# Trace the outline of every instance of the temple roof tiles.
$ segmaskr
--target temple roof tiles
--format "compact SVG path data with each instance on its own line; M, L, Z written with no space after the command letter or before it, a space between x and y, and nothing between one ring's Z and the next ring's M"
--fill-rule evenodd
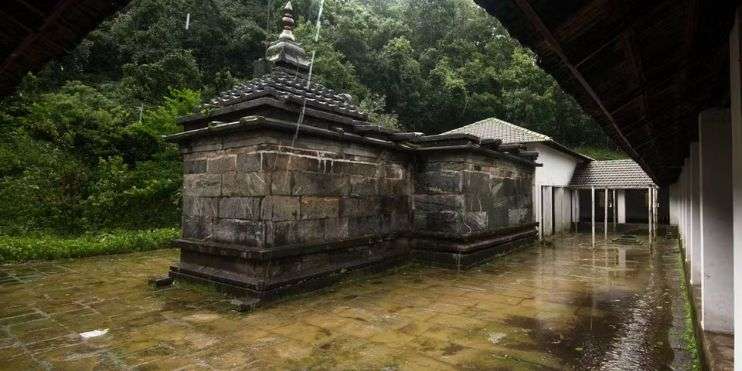
M307 76L281 67L274 67L270 73L236 86L232 89L224 92L203 106L207 109L222 108L237 104L242 102L267 96L282 99L295 100L303 104L305 99L307 107L329 111L362 120L366 120L367 116L353 103L350 95L338 93L320 84L310 82Z

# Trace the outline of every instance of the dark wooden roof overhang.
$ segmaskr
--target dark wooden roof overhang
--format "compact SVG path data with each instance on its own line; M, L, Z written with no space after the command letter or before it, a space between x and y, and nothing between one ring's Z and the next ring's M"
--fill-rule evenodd
M39 71L47 62L68 52L103 20L127 3L129 0L2 0L0 7L0 96L7 96L14 92L17 85L26 73Z
M538 54L538 64L556 78L564 90L573 95L585 110L603 126L609 136L627 153L660 185L671 183L677 178L691 142L697 140L698 113L704 109L729 104L729 69L728 38L738 2L733 0L559 0L474 0L491 14L497 17L515 38Z

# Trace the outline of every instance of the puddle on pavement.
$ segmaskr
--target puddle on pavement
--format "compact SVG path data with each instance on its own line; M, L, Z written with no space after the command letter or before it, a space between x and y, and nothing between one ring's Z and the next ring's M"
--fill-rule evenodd
M0 265L0 369L54 368L75 369L139 367L153 369L193 368L314 369L653 369L685 368L678 360L690 359L682 348L673 349L669 337L684 330L671 328L684 321L674 321L673 301L680 294L678 257L675 242L661 240L652 252L645 244L625 244L626 236L615 236L592 249L587 235L572 235L554 240L551 245L535 245L466 272L413 265L379 274L351 279L319 292L297 296L247 314L236 313L229 304L230 298L201 287L178 283L174 287L155 291L147 285L147 277L162 275L179 254L173 250L63 261ZM98 330L93 337L80 337Z

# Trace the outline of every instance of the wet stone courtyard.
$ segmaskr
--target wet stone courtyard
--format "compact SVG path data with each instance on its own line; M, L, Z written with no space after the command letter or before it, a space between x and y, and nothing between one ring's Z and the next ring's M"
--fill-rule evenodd
M322 291L296 296L248 313L236 312L229 298L207 288L178 282L171 288L156 290L147 284L148 278L162 276L178 257L178 250L171 250L60 261L0 265L0 369L386 369L517 369L691 369L691 357L683 340L685 303L677 244L672 240L661 240L650 250L643 237L612 239L591 249L589 235L570 235L546 244L536 244L468 271L461 272L413 264L377 274L352 277Z

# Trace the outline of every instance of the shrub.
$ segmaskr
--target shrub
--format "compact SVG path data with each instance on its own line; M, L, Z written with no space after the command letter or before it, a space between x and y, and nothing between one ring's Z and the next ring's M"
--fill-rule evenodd
M31 235L19 237L11 236L0 236L0 262L12 262L32 260L46 260L132 252L145 251L169 247L174 239L178 237L180 230L173 228L132 231L118 231L96 234L88 234L73 238L68 238L52 235Z
M60 235L74 235L86 231L172 227L179 224L181 168L177 147L163 140L162 136L179 131L176 117L192 112L200 100L200 93L188 90L171 90L161 105L142 110L141 118L131 116L130 111L100 90L77 82L70 82L57 92L40 94L31 102L19 101L0 110L0 160L0 229L0 234L15 235L34 232L45 232Z

